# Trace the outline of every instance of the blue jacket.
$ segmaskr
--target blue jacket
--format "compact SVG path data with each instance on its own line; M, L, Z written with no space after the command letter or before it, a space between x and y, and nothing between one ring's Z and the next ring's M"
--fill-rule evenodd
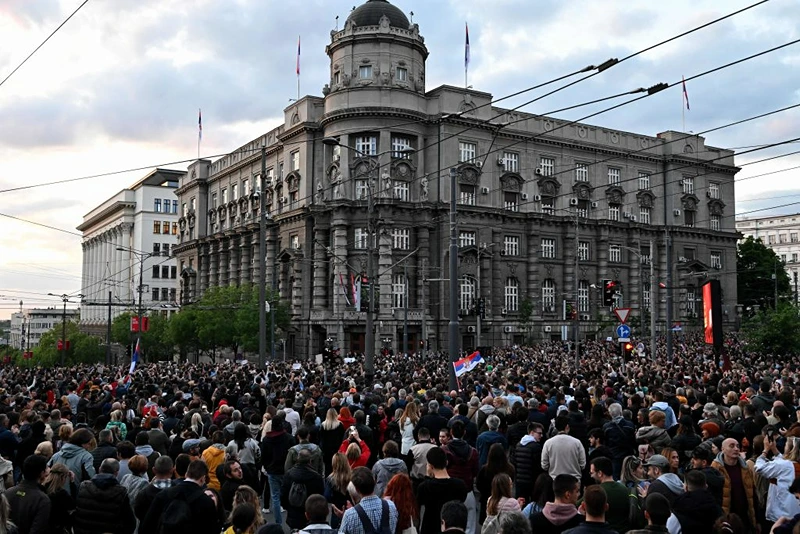
M496 443L500 443L507 452L508 448L508 443L506 437L502 434L496 431L489 430L484 432L478 436L476 447L479 455L479 465L481 466L486 464L490 447Z

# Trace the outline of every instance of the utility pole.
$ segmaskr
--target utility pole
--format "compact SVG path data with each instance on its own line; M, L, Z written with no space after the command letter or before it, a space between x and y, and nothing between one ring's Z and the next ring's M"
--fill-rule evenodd
M60 298L63 304L62 315L62 334L60 356L60 365L63 367L67 348L66 347L67 343L66 334L66 305L70 298L75 297L83 298L85 296L81 294L72 295L64 294L60 295L56 295L52 293L48 293L48 295ZM30 330L30 324L28 330Z
M450 235L449 258L449 305L450 311L448 335L449 349L449 390L456 390L458 385L454 364L459 359L459 338L458 295L458 277L457 273L458 263L458 232L456 212L457 208L456 199L457 169L451 167L450 172Z
M651 358L654 362L656 359L656 318L657 302L656 298L657 292L657 288L654 271L655 255L655 242L652 238L650 241L650 346Z
M139 283L137 288L138 294L138 299L137 316L138 324L136 340L137 345L140 342L143 328L143 323L142 294L144 290L143 277L144 267L144 263L147 259L156 255L155 253L140 252L130 248L116 247L116 250L121 251L126 251L135 256L139 259Z
M275 313L273 309L270 314L271 334L271 359L274 360L276 356L275 351ZM277 295L277 258L273 258L272 267L272 291L273 295Z
M375 279L375 256L376 238L375 217L374 194L372 183L372 172L376 169L372 169L367 179L368 205L368 225L367 276L369 283L369 304L367 310L366 320L365 345L365 362L364 366L366 382L368 384L372 382L374 375L374 351L375 347L374 330L375 290L375 286L377 282Z
M112 320L112 291L108 291L108 296L107 324L106 337L106 352L105 357L106 365L111 365L111 342Z
M580 341L579 302L579 269L580 253L579 230L579 210L576 204L575 209L575 273L574 277L575 299L573 312L574 316L574 334L575 356L575 368L578 369L580 365L580 352L579 345Z
M428 326L427 324L427 307L426 296L428 279L427 281L427 259L423 258L422 262L421 307L422 314L421 323L421 336L422 340L421 351L420 351L424 359L427 355Z
M798 303L798 272L794 270L793 274L794 282L794 289L795 289L794 293L795 307L797 307Z
M774 283L774 309L777 310L778 304L778 287L777 266L778 262L777 257L774 262L774 272L772 276Z
M266 171L266 145L262 143L261 152L261 174L259 178L260 183L259 204L259 367L264 368L266 361L266 306L268 305L266 294L266 210L265 191L266 185L265 181ZM273 359L274 357L274 341L273 343ZM271 309L271 315L274 316L274 314Z
M672 250L671 237L669 231L669 227L665 225L666 269L667 267L666 280L666 325L666 354L667 360L671 360L673 355L672 308Z
M404 285L405 289L404 302L404 314L403 337L403 354L407 356L409 348L408 345L408 314L409 284L407 270L407 260L404 264Z

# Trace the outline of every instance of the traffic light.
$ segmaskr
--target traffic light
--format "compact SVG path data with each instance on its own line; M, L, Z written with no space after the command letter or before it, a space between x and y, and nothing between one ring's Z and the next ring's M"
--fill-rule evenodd
M621 354L624 360L627 362L631 359L634 347L631 342L620 343L621 350Z
M478 313L481 319L485 319L485 299L481 297L478 301Z
M614 302L614 296L616 292L618 283L617 281L613 280L603 279L603 302L604 306L613 306Z

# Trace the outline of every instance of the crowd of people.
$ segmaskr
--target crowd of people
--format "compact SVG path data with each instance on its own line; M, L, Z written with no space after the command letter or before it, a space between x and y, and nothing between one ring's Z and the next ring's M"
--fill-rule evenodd
M374 377L365 377L362 359L328 368L308 361L270 364L264 369L232 362L197 364L163 362L140 365L133 374L101 365L27 369L7 366L0 370L0 533L139 533L278 534L290 530L310 534L498 534L667 532L672 533L800 533L800 383L797 356L757 354L735 336L726 340L724 367L700 340L689 336L677 340L669 359L661 342L655 358L636 354L628 361L621 360L616 344L587 342L577 366L567 347L559 343L493 349L480 366L461 376L455 391L447 388L450 364L442 354L385 355L377 360Z

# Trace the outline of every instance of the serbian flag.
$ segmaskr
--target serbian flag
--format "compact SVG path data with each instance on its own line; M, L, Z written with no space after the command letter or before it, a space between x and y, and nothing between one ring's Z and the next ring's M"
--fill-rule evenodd
M682 77L682 90L687 110L690 110L689 100L685 82L685 78Z
M348 307L352 304L351 303L346 286L343 275L341 272L339 276L340 288L341 292L344 297Z
M465 68L468 68L470 60L470 43L469 36L468 23L465 22Z
M138 362L140 354L140 350L139 339L138 339L132 356L131 363L129 371L129 376L133 373Z
M300 74L300 66L301 44L301 40L299 35L298 38L297 56L296 61L296 73L298 77Z
M198 112L198 140L202 140L202 120L201 109L199 109Z
M455 371L457 377L459 377L475 368L480 363L485 363L485 361L478 350L469 355L460 359L453 363Z

